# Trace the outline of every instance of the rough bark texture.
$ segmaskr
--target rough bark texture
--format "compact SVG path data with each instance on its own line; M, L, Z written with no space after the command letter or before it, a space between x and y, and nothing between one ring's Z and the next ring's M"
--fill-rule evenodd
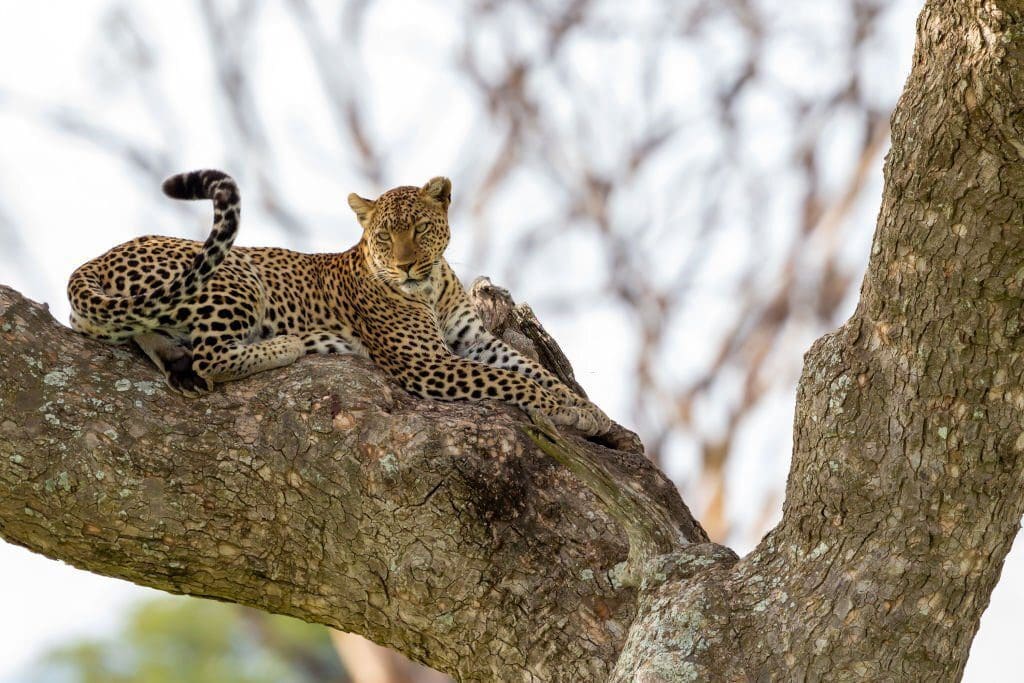
M88 342L57 326L38 306L0 288L0 536L79 566L164 589L242 602L367 635L466 681L956 680L1024 510L1024 327L1020 314L1024 283L1024 90L1019 82L1024 64L1024 3L1005 0L932 0L922 12L914 69L895 115L882 209L860 304L848 323L812 346L799 387L794 451L783 520L747 558L708 542L666 480L641 459L529 425L510 407L417 401L400 391L364 360L318 357L238 383L192 403L170 395L135 356ZM579 476L542 454L526 432Z
M816 343L808 354L798 393L794 452L783 522L737 571L732 586L743 604L778 627L773 635L743 640L759 670L780 671L797 652L796 672L811 678L838 671L849 680L951 680L961 676L970 645L1024 513L1024 423L1022 295L1024 291L1024 117L1024 83L1024 2L930 1L921 15L914 69L892 120L893 144L886 165L886 188L860 304L847 325ZM754 589L761 577L772 590Z

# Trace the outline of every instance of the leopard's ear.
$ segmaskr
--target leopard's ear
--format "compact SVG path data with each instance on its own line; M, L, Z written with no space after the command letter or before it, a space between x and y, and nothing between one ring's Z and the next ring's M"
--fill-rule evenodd
M434 177L425 184L421 190L423 194L440 203L446 211L451 201L451 181L445 177Z
M364 198L352 192L348 197L348 203L354 212L359 222L364 228L368 227L369 218L375 206L376 202Z

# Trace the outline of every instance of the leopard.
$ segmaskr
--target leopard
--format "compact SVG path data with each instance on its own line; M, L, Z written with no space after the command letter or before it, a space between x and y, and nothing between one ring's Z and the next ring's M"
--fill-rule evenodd
M213 200L213 225L205 242L150 234L127 241L76 268L68 282L72 329L111 345L136 345L159 370L170 388L187 397L199 397L220 384L292 364L305 354L349 354L368 358L413 396L443 401L501 401L596 437L609 432L612 422L599 407L570 389L551 372L488 331L444 255L451 237L448 217L452 185L447 177L434 177L421 186L398 186L372 200L353 193L346 198L363 233L355 245L341 253L302 253L282 248L233 246L240 220L240 194L234 179L219 170L197 170L170 176L162 185L163 194L178 200Z

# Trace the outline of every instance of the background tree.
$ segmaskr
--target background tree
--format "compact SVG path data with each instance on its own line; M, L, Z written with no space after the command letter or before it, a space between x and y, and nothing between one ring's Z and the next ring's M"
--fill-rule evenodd
M55 649L27 673L27 681L66 681L70 683L275 683L290 681L297 683L346 683L349 679L345 676L326 631L320 627L238 606L199 600L162 600L150 602L134 608L123 627L115 634L100 636Z

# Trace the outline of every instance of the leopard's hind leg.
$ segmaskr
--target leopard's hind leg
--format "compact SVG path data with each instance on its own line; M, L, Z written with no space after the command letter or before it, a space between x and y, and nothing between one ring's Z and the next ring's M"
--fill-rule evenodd
M323 331L310 331L294 334L287 334L255 341L229 334L218 336L202 331L193 335L193 368L200 375L213 382L221 382L240 379L259 372L289 365L306 353L334 353L367 355L359 340L342 333Z
M282 335L268 339L250 342L246 339L227 335L217 337L201 333L193 336L193 367L196 372L208 380L214 382L222 382L240 379L262 371L281 367L291 364L304 354L301 338L291 335Z
M368 353L365 347L351 329L346 326L342 329L329 331L312 331L299 334L302 339L304 351L308 354L347 354L368 357Z

